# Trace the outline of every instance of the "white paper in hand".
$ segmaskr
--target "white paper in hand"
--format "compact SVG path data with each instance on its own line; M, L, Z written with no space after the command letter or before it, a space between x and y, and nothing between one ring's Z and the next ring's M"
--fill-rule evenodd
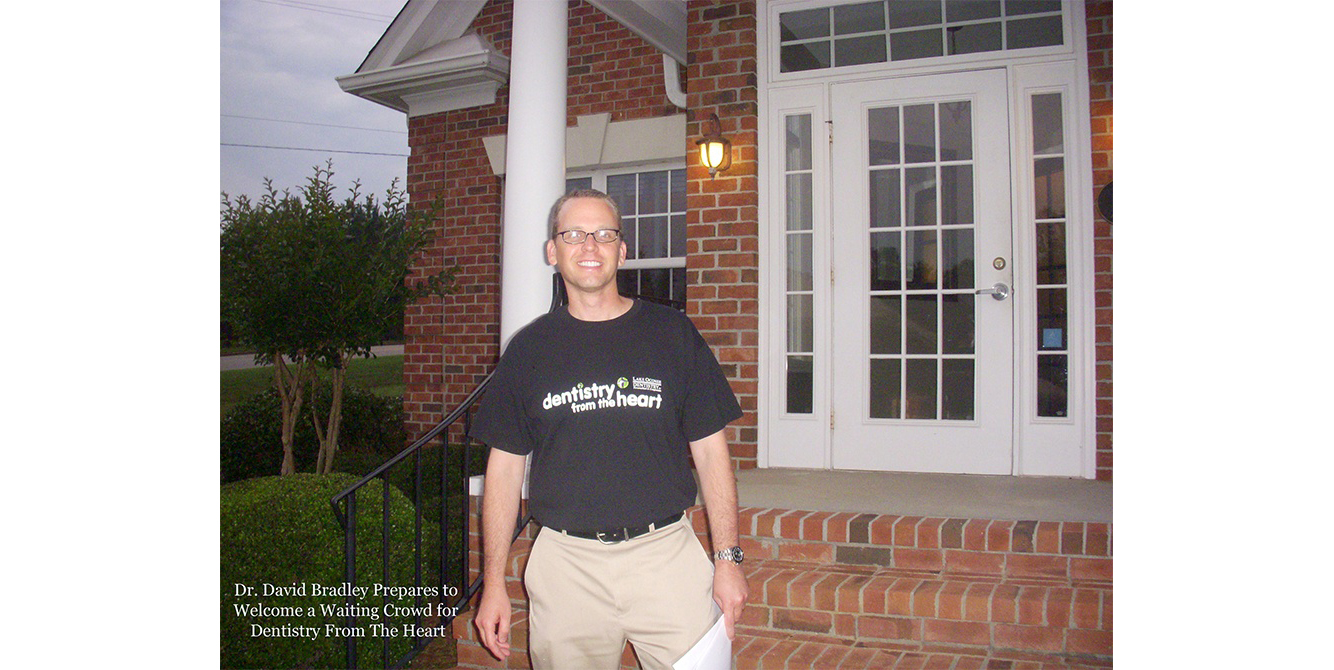
M728 639L721 611L715 603L713 607L716 619L714 624L704 635L683 657L673 664L673 670L730 670L732 657L731 648L731 640Z

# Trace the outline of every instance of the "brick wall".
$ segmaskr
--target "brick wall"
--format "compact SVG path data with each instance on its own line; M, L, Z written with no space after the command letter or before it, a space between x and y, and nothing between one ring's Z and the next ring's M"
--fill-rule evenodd
M1111 481L1112 475L1112 224L1098 215L1095 224L1095 251L1096 387L1097 479ZM1086 2L1086 21L1087 25L1094 183L1094 198L1105 185L1112 183L1112 137L1113 133L1112 72L1112 1L1099 1Z
M718 356L745 414L727 430L738 468L757 467L759 305L756 14L755 0L721 0L689 3L687 88L689 108L686 144L688 186L687 245L688 313ZM503 89L494 105L409 119L408 191L415 203L442 197L447 206L437 225L444 235L421 262L422 273L452 262L460 267L458 293L410 307L406 316L405 406L410 438L422 434L470 392L498 358L501 181L490 170L480 138L505 133L508 89ZM580 115L607 112L617 121L682 113L664 100L661 53L583 0L570 1L569 125ZM1095 226L1097 478L1112 479L1112 227L1098 216ZM1095 193L1112 180L1111 1L1087 3ZM694 158L695 143L711 114L718 115L722 131L733 143L733 166L712 179ZM504 0L491 0L472 26L503 53L509 54L512 4Z
M481 138L506 133L508 87L504 87L494 104L409 119L408 191L414 204L442 199L445 208L436 223L439 239L417 265L423 274L451 263L459 268L456 294L410 306L405 315L405 410L409 441L424 433L466 397L493 366L499 355L500 271L502 199L501 179L492 173ZM571 0L569 7L570 40L568 126L580 115L610 112L613 122L682 113L667 101L663 87L662 58L658 50L583 0ZM471 26L501 52L509 56L513 4L507 0L490 0Z
M732 141L732 166L712 179L696 159L688 161L687 268L688 313L715 351L745 414L727 430L734 460L739 468L757 467L759 287L758 224L758 107L757 103L755 5L753 0L689 3L687 44L689 55L688 78L688 151L695 152L694 140L706 133L704 121L717 114L723 135Z

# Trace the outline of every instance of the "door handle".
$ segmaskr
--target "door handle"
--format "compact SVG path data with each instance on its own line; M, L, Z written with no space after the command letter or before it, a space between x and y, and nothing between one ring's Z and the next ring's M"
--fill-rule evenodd
M998 301L1004 301L1010 294L1010 287L1001 282L998 282L990 288L984 289L979 289L975 292L977 295L990 294L992 298Z

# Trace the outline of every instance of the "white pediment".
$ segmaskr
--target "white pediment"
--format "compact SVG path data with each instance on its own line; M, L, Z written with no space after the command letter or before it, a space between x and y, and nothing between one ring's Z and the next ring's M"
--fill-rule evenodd
M335 78L343 90L414 117L495 103L498 90L508 81L510 60L495 49L484 37L469 29L487 0L409 0L355 72ZM686 0L587 0L592 4L680 63L686 63Z

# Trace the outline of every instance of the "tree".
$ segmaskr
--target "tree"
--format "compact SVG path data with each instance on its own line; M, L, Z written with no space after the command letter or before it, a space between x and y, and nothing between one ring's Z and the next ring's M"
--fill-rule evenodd
M234 200L223 193L221 224L221 300L224 317L233 324L237 337L256 348L256 363L273 364L282 413L282 475L296 472L291 439L309 386L319 367L329 370L332 380L332 397L326 417L313 416L319 444L315 473L329 473L337 449L346 366L354 356L368 357L392 320L401 318L404 306L429 295L443 295L452 292L455 268L410 279L412 260L425 251L434 238L429 227L439 208L410 208L396 180L380 203L372 196L361 197L355 184L346 200L334 199L332 162L318 166L296 196L286 191L278 193L266 178L264 195L255 203L243 195Z

